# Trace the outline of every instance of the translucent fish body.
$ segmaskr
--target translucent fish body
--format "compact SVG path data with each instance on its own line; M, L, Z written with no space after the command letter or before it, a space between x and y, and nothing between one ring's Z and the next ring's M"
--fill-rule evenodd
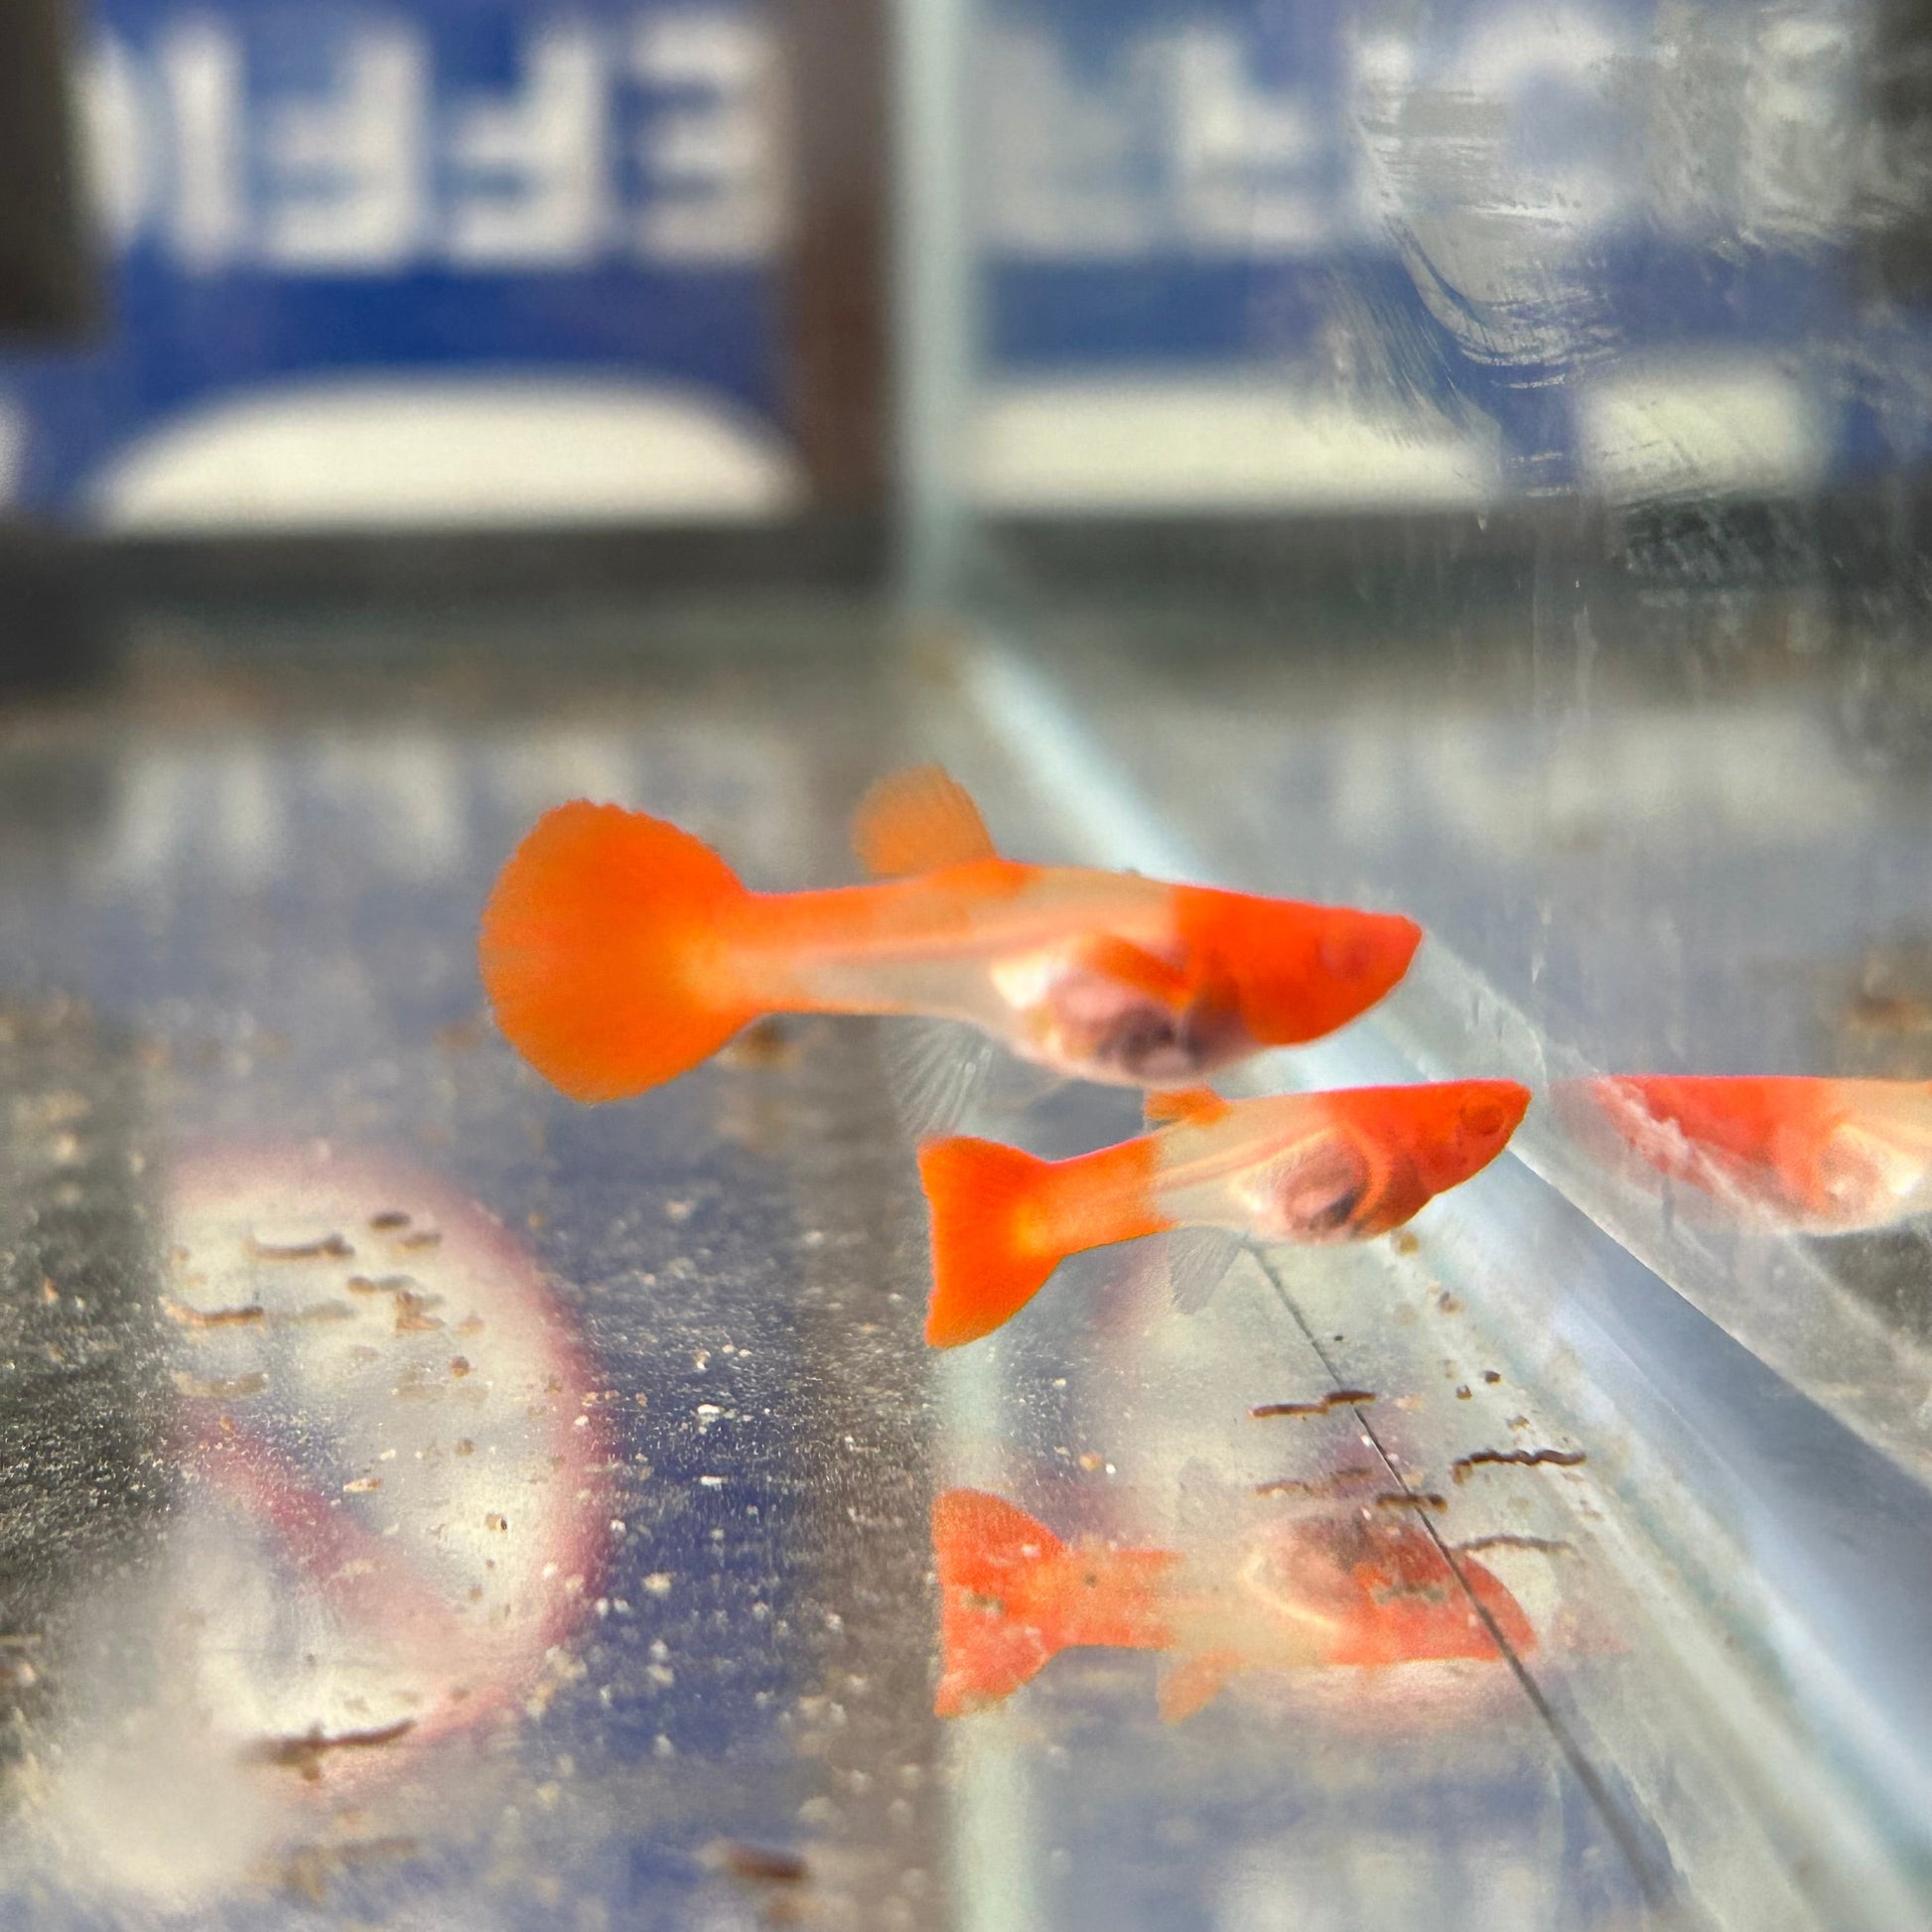
M984 1492L955 1488L936 1498L931 1524L941 1599L941 1674L934 1705L942 1718L960 1716L1005 1700L1066 1648L1162 1650L1172 1657L1159 1693L1163 1717L1178 1722L1211 1701L1231 1678L1245 1673L1329 1668L1379 1669L1424 1661L1498 1657L1497 1635L1519 1654L1534 1648L1534 1632L1515 1599L1491 1572L1467 1557L1455 1571L1434 1540L1416 1523L1348 1510L1292 1518L1223 1548L1188 1555L1089 1539L1068 1543L1016 1505Z
M1730 1219L1775 1230L1830 1235L1888 1227L1932 1211L1932 1083L1789 1076L1673 1076L1621 1075L1572 1083L1558 1100L1586 1145L1606 1149L1624 1173L1668 1181L1707 1219Z
M921 1175L931 1211L934 1282L926 1338L935 1345L956 1345L996 1329L1031 1299L1066 1255L1180 1227L1218 1228L1259 1239L1321 1244L1370 1238L1402 1225L1434 1195L1468 1178L1502 1151L1529 1103L1528 1090L1511 1081L1476 1080L1229 1101L1201 1091L1174 1097L1173 1126L1070 1161L1048 1162L996 1143L961 1136L929 1142L920 1151Z
M969 1022L1054 1073L1121 1084L1182 1086L1259 1048L1316 1038L1362 1013L1400 980L1422 934L1401 915L1322 907L1083 869L1029 866L988 854L871 885L797 894L754 894L699 840L647 814L577 802L547 813L507 863L484 908L479 949L483 977L501 1030L530 1062L573 1098L598 1102L640 1092L695 1065L767 1011L916 1015Z

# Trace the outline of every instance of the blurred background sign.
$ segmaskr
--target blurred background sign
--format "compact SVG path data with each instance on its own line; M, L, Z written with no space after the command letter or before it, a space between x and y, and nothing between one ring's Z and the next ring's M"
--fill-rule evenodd
M1470 510L1556 488L1623 502L1785 497L1925 453L1927 334L1910 320L1923 204L1917 12L1861 0L1445 0L1420 9L1289 0L1002 0L972 8L968 181L979 271L972 492L983 508L1026 514ZM0 501L27 515L133 533L684 522L757 524L883 504L889 356L883 308L886 0L89 0L66 23L78 126L63 127L54 0L12 9L0 101L11 183L0 247L20 318L76 328L86 313L80 215L89 211L107 299L92 337L16 348L0 368ZM931 245L927 209L907 221L905 248Z
M106 325L91 339L17 355L0 367L0 485L14 508L121 532L779 519L822 501L823 472L848 501L876 490L876 468L810 448L812 369L788 348L814 302L791 278L821 176L802 166L787 107L784 17L757 0L97 0L72 27L85 179L112 291ZM863 293L872 272L863 193L840 264ZM847 106L872 83L865 44L847 35ZM875 399L851 393L846 412L866 419Z
M981 218L990 264L986 341L997 382L980 419L979 492L994 505L1223 510L1454 507L1570 484L1616 500L1713 492L1775 496L1809 489L1836 456L1860 456L1844 395L1862 358L1846 337L1868 11L1832 3L1677 5L1677 0L1451 0L1418 9L1211 0L1183 8L1142 0L1013 0L984 14L978 75L988 122Z

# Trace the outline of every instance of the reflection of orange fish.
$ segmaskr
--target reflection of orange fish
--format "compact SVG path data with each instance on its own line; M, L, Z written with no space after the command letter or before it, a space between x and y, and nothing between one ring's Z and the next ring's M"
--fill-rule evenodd
M1529 1103L1528 1089L1508 1080L1461 1081L1226 1101L1204 1090L1156 1097L1149 1114L1174 1121L1165 1130L1070 1160L1049 1163L1014 1148L961 1136L929 1142L919 1152L921 1173L931 1210L934 1281L925 1338L935 1346L952 1346L990 1333L1026 1304L1066 1255L1181 1226L1217 1227L1270 1240L1328 1243L1368 1238L1400 1226L1436 1194L1469 1177L1502 1151Z
M998 857L970 798L943 773L929 766L884 782L862 808L855 839L873 872L909 875L868 887L778 895L749 893L714 852L676 827L634 811L577 801L545 814L502 871L483 912L480 949L483 977L502 1032L536 1068L574 1098L601 1102L639 1092L695 1066L756 1017L770 1011L923 1015L972 1023L1055 1072L1123 1084L1183 1085L1262 1046L1311 1040L1355 1018L1400 980L1422 935L1408 918L1157 883L1131 875L1027 865Z
M1932 1083L1773 1076L1698 1077L1624 1075L1573 1083L1562 1098L1567 1116L1588 1136L1597 1120L1607 1122L1621 1143L1658 1173L1693 1186L1724 1209L1797 1231L1826 1234L1881 1227L1932 1209Z
M1223 1575L1211 1561L1088 1540L1069 1545L1014 1504L984 1492L953 1488L935 1499L931 1528L941 1596L941 1673L935 1699L936 1714L948 1718L998 1703L1034 1676L1059 1651L1078 1646L1172 1651L1177 1660L1160 1687L1161 1715L1174 1722L1203 1707L1238 1672L1319 1666L1377 1668L1421 1661L1496 1657L1495 1629L1517 1653L1534 1647L1534 1633L1515 1598L1484 1566L1464 1558L1458 1580L1436 1543L1418 1523L1354 1511L1287 1521L1242 1550Z

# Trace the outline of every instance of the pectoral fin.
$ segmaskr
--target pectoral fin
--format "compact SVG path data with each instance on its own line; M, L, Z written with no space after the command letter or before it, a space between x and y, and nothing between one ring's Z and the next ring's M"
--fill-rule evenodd
M1138 1279L1159 1290L1157 1308L1163 1300L1178 1313L1192 1315L1205 1308L1241 1251L1242 1238L1231 1230L1206 1226L1185 1226L1160 1231L1137 1243L1132 1266L1139 1271Z
M915 1142L960 1129L967 1122L986 1086L999 1049L990 1037L964 1023L916 1018L897 1021L888 1036L885 1057L887 1084L903 1132Z

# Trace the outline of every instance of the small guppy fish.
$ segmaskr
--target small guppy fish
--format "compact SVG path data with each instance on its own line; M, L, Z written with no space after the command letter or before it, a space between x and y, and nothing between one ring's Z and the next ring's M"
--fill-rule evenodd
M1071 1160L1047 1161L1000 1143L958 1136L929 1141L919 1149L920 1173L930 1210L934 1279L925 1333L928 1343L942 1348L972 1341L999 1327L1034 1296L1067 1255L1178 1228L1218 1229L1271 1241L1323 1244L1367 1239L1401 1226L1432 1198L1479 1172L1503 1149L1529 1104L1529 1090L1511 1080L1475 1079L1227 1101L1204 1089L1149 1096L1148 1118L1173 1123L1152 1133Z
M940 1593L941 1667L934 1708L941 1718L959 1717L1004 1701L1063 1649L1087 1647L1168 1651L1175 1658L1159 1685L1161 1717L1177 1723L1204 1707L1238 1673L1317 1668L1377 1669L1425 1661L1498 1658L1497 1632L1518 1655L1534 1648L1534 1631L1513 1595L1489 1570L1465 1556L1454 1571L1434 1539L1416 1521L1350 1509L1285 1521L1229 1551L1225 1561L1086 1539L1069 1545L1036 1519L998 1495L953 1488L934 1499L932 1537Z
M1422 935L1410 918L1155 882L1134 875L1024 864L998 856L972 799L936 766L885 779L861 806L854 841L875 875L905 875L868 886L777 895L749 892L713 850L671 824L635 811L577 800L546 813L507 862L483 910L481 973L501 1030L527 1060L569 1096L594 1103L632 1095L691 1069L763 1013L906 1014L971 1023L1056 1074L1129 1085L1185 1085L1260 1048L1312 1040L1361 1014L1401 980Z
M1602 1143L1601 1126L1613 1131L1612 1152L1634 1155L1646 1170L1695 1189L1711 1211L1788 1231L1828 1235L1885 1227L1932 1210L1932 1082L1793 1076L1686 1076L1618 1075L1565 1083L1557 1093L1560 1111L1586 1145Z

